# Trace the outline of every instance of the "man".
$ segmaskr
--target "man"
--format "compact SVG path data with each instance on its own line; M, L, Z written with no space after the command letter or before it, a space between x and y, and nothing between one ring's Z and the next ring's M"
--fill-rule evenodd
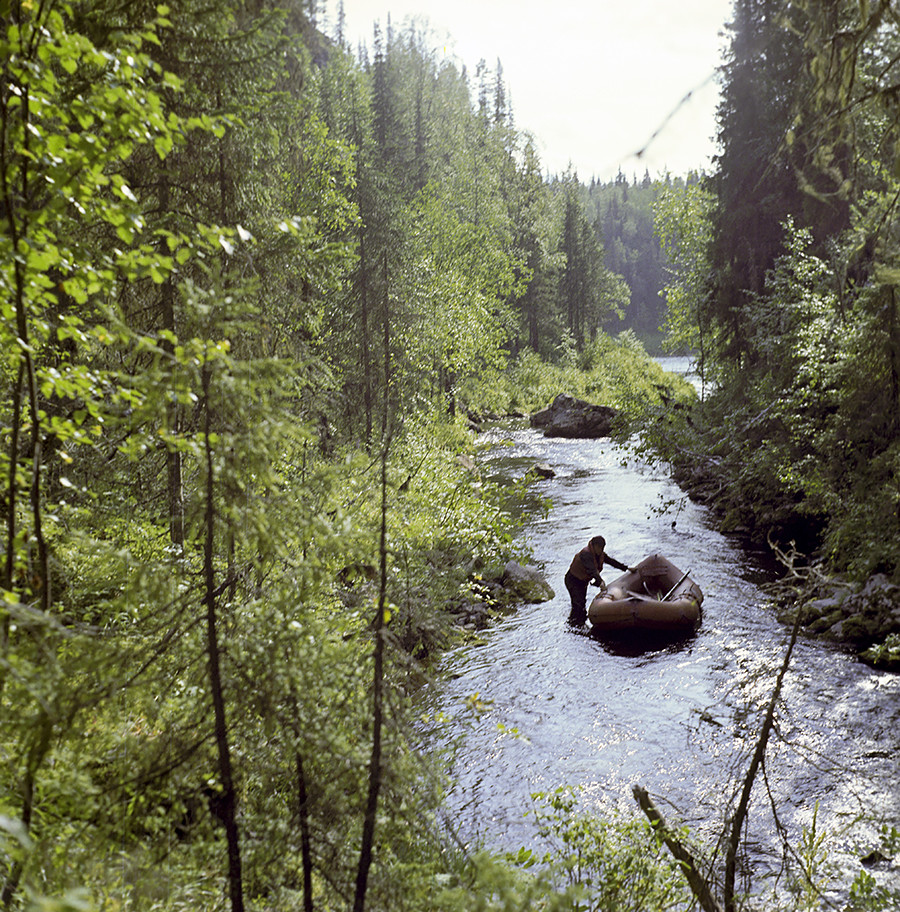
M586 602L588 583L606 588L601 576L604 562L624 572L632 569L605 553L605 539L601 536L593 536L587 545L576 554L565 576L564 581L571 600L571 610L570 619L579 623L584 623L586 616Z

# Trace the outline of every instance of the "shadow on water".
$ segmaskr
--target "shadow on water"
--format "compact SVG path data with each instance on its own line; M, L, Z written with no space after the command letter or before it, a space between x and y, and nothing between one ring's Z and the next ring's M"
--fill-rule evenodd
M585 637L597 644L603 651L611 655L627 658L647 657L657 653L675 654L679 652L689 650L697 637L697 629L686 631L638 630L603 631L593 628L589 622L581 620L570 613L566 621L567 632L572 635Z
M661 653L672 655L689 650L696 639L696 631L681 633L658 631L628 632L608 632L590 631L589 635L604 651L610 655L628 658L634 658Z

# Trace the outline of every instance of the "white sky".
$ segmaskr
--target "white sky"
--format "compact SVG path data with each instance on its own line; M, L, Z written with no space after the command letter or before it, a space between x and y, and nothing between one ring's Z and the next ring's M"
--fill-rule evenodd
M483 58L493 72L499 57L518 130L533 133L546 172L561 173L572 162L582 182L613 179L620 166L626 175L683 174L693 168L708 168L715 149L715 109L719 93L713 73L721 61L724 25L731 18L732 0L373 0L344 0L346 36L355 51L360 40L372 48L372 25L378 19L384 29L389 13L394 27L400 29L411 16L430 27L432 38L428 43L466 67L473 82L477 62ZM337 14L338 0L327 0L324 28L330 33ZM688 93L694 92L651 143L650 139ZM641 159L634 155L650 143Z

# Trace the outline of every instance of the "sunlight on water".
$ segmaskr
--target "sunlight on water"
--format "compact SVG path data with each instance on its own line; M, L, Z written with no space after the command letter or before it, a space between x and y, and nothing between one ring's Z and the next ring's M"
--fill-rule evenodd
M525 534L557 595L550 603L525 606L486 633L484 646L459 649L446 659L452 679L442 692L440 710L457 717L447 736L464 736L454 771L455 787L448 802L462 839L510 849L533 843L530 794L568 784L583 786L585 803L597 809L630 802L632 784L643 784L671 814L711 837L726 818L728 802L742 778L789 637L758 587L768 571L738 544L714 530L703 508L692 503L662 474L606 440L548 440L527 427L491 429L480 441L493 445L479 457L486 475L519 478L536 463L548 463L557 474L535 487L554 504L548 517L532 519ZM820 800L819 824L851 825L843 840L872 839L873 825L852 820L877 808L896 824L900 819L895 780L900 740L900 676L874 673L851 657L816 643L800 642L785 685L778 731L767 757L768 783L779 803L779 819L797 835ZM630 650L601 642L567 623L568 599L562 578L574 553L598 532L606 537L608 553L628 564L657 551L691 574L704 591L703 620L696 634L678 643ZM774 864L780 852L771 813L759 793L748 839L757 845L756 865ZM491 704L477 719L460 711L467 696L476 693ZM609 583L619 572L607 568L603 575Z

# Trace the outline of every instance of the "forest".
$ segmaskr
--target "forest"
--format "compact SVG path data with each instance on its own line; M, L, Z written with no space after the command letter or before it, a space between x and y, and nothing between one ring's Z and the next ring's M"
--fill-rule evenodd
M500 64L468 73L440 59L421 30L375 23L369 47L349 48L339 14L331 34L318 29L316 0L134 0L0 0L0 181L2 588L0 635L0 908L13 910L620 909L718 908L663 845L665 832L645 820L620 824L611 861L606 823L581 817L574 802L557 794L540 819L566 850L537 864L529 851L508 857L458 844L440 811L447 784L444 757L421 744L440 719L423 719L417 699L445 649L466 639L459 612L490 597L486 583L509 559L529 559L516 502L523 494L479 477L473 420L540 409L563 390L619 409L621 438L636 436L730 527L804 553L806 580L900 576L900 249L899 12L895 2L736 0L720 82L719 155L712 173L583 184L577 174L546 175L528 133L516 129ZM704 384L700 397L658 368L643 345L694 354ZM900 648L888 609L858 628L856 645L891 658ZM850 887L854 909L884 908L885 896L864 878ZM752 907L724 874L723 908ZM793 908L817 908L818 894L806 885Z

